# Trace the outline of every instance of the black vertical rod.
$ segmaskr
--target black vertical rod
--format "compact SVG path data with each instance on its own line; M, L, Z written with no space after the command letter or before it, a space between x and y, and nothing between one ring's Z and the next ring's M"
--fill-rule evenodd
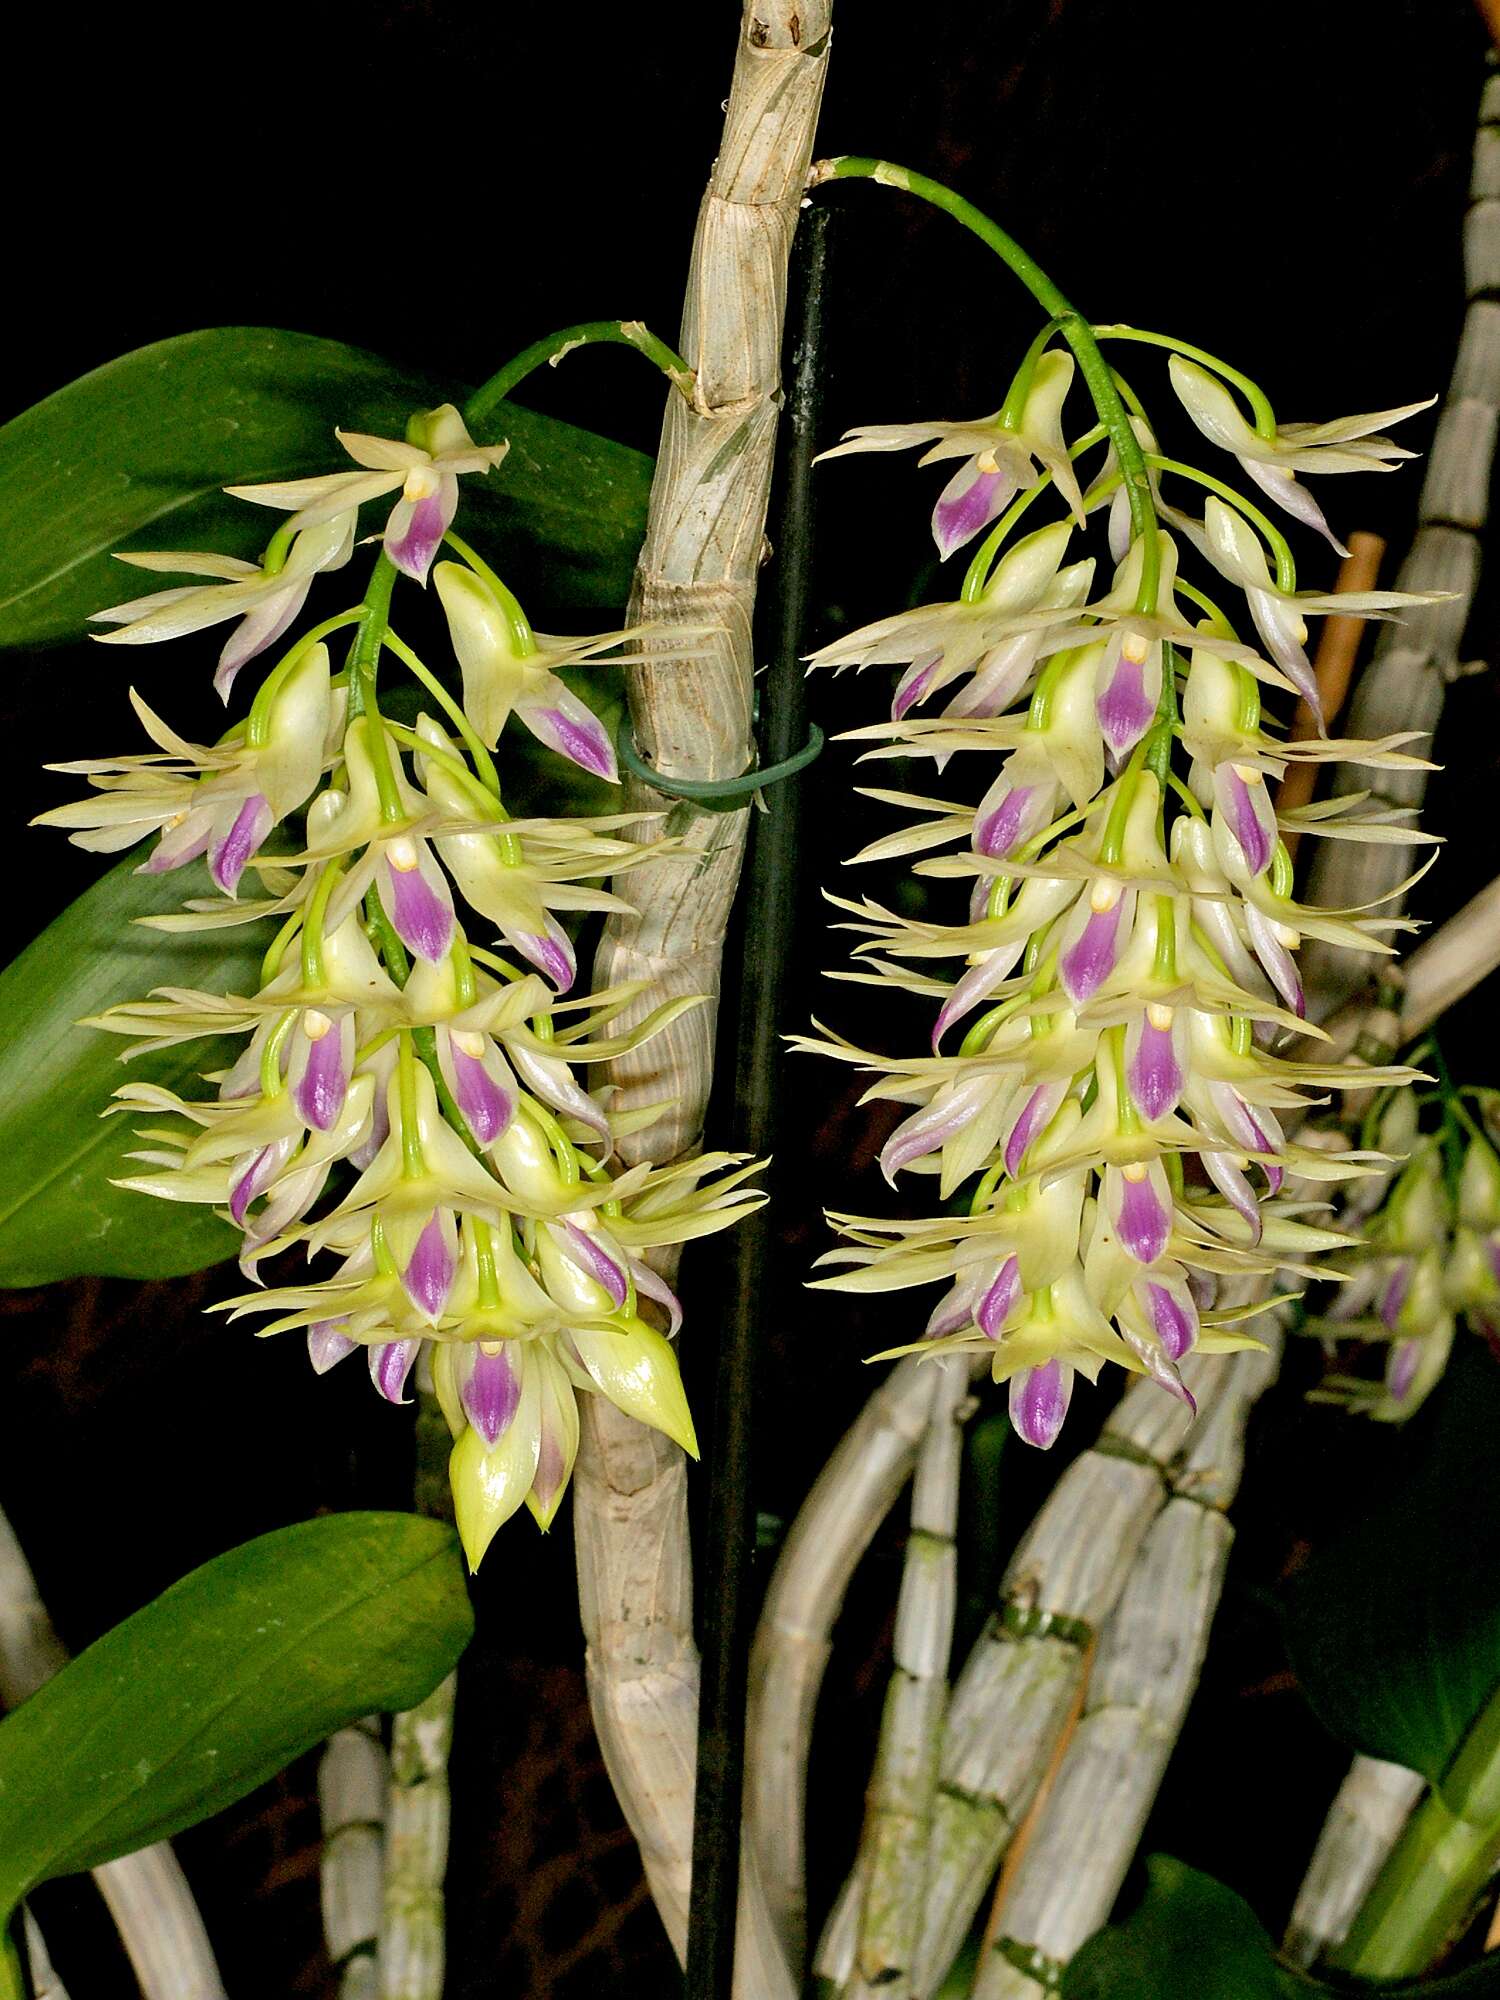
M709 1466L711 1480L701 1563L702 1667L685 2000L731 2000L739 1877L747 1671L754 1610L751 1569L756 1523L751 1474L756 1350L765 1312L777 1214L774 1166L767 1184L774 1199L732 1230L715 1293L721 1302ZM751 848L741 888L743 920L740 954L726 965L724 1025L733 1035L733 1125L737 1143L760 1155L776 1146L785 985L798 904L798 775L766 792L767 812L752 812ZM771 665L762 680L761 762L769 767L796 754L808 739L808 718L802 651L811 584L812 463L818 413L828 210L816 202L803 212L795 243L794 297L800 297L788 412L789 437L774 549L778 583L768 633Z

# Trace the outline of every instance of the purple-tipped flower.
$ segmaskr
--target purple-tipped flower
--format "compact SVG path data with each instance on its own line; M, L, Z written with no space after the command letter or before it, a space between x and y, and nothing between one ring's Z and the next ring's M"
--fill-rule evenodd
M1047 826L1054 810L1058 786L1040 759L1021 767L1013 757L1008 761L976 810L971 844L977 853L993 858L1007 857Z
M323 1133L331 1129L343 1111L353 1066L355 1027L352 1014L345 1014L337 1022L317 1008L307 1008L302 1015L298 1041L290 1072L293 1103L306 1126Z
M1268 1110L1253 1111L1244 1098L1227 1082L1215 1080L1207 1085L1207 1094L1228 1135L1248 1152L1267 1155L1275 1153L1283 1143L1284 1137L1279 1123ZM1284 1181L1284 1170L1278 1162L1269 1159L1262 1161L1271 1195L1279 1193Z
M543 676L547 684L539 698L524 696L515 703L515 713L542 743L587 772L612 783L619 779L615 750L601 721L584 702L569 692L554 675Z
M987 1107L994 1090L994 1078L981 1073L966 1077L956 1084L944 1085L929 1103L900 1124L885 1143L880 1155L880 1168L888 1182L893 1182L896 1174L914 1162L938 1151Z
M257 791L245 799L227 830L210 841L208 851L209 870L217 886L227 895L234 896L243 871L265 840L275 823L275 815L268 800Z
M932 514L932 532L940 557L944 560L990 525L1003 512L1018 491L1018 480L1010 463L1002 465L993 450L985 450L966 461L943 488Z
M1137 1283L1135 1293L1147 1321L1168 1359L1175 1363L1180 1362L1195 1344L1199 1331L1198 1309L1184 1278L1173 1280L1158 1274Z
M1132 631L1126 631L1107 650L1098 670L1095 705L1100 728L1107 745L1117 760L1123 760L1150 728L1156 716L1162 685L1162 657L1160 645L1148 642Z
M1104 1186L1106 1205L1117 1240L1134 1260L1144 1265L1156 1264L1165 1252L1172 1228L1173 1205L1164 1169L1158 1160L1148 1163L1136 1162L1121 1168L1106 1168Z
M272 1182L289 1156L294 1142L291 1138L285 1138L259 1148L246 1158L236 1163L231 1174L229 1200L229 1209L235 1223L244 1228L249 1206Z
M1051 1122L1068 1093L1071 1079L1063 1078L1022 1091L1016 1112L1002 1143L1002 1156L1007 1173L1013 1179L1018 1178L1027 1152L1035 1141Z
M477 1143L488 1146L507 1129L516 1110L517 1095L502 1059L488 1035L468 1030L439 1030L438 1049L440 1067L451 1094Z
M1278 838L1275 817L1261 773L1252 766L1225 761L1214 768L1215 831L1227 837L1221 844L1229 850L1223 856L1229 873L1247 872L1254 877L1263 874L1273 859Z
M935 1053L947 1028L962 1018L1004 982L1024 953L1026 940L1017 937L1009 944L986 954L957 981L935 1020L931 1040ZM981 896L987 896L988 884L982 881L979 885Z
M998 1272L981 1297L974 1315L975 1323L990 1341L999 1339L1021 1296L1021 1290L1018 1258L1013 1254L1005 1259Z
M434 965L443 961L451 947L454 923L452 896L443 872L422 840L402 835L384 843L376 869L381 901L401 941L415 955Z
M348 1323L345 1317L316 1322L307 1329L307 1341L309 1358L314 1371L321 1376L356 1350L358 1343L348 1338L342 1329Z
M494 1445L509 1426L520 1402L521 1382L505 1344L480 1342L464 1346L456 1369L460 1382L460 1401L470 1423L489 1447Z
M1410 1289L1414 1267L1412 1259L1403 1257L1397 1261L1382 1291L1378 1313L1387 1328L1393 1335L1397 1330L1398 1322Z
M1187 1079L1181 1055L1182 1031L1175 1009L1162 1003L1150 1003L1128 1028L1125 1045L1125 1077L1130 1096L1137 1110L1150 1121L1165 1118L1177 1107Z
M558 1247L571 1262L604 1289L616 1309L623 1307L627 1299L629 1282L623 1257L612 1253L597 1233L586 1230L571 1220L565 1219L558 1223L549 1223L547 1227Z
M576 957L567 935L555 921L549 917L545 934L516 933L511 940L515 946L553 985L556 992L560 994L570 990L577 973Z
M891 713L893 721L901 721L910 709L924 698L932 684L942 661L941 652L933 652L920 657L909 665L901 676L893 693Z
M1022 1370L1011 1377L1009 1388L1009 1416L1014 1429L1028 1443L1040 1449L1049 1449L1060 1433L1067 1414L1073 1384L1073 1370L1070 1365L1054 1359L1032 1368Z
M422 1344L420 1339L403 1339L373 1346L369 1353L369 1366L372 1381L382 1397L395 1405L406 1402L405 1389L408 1378Z
M425 585L429 568L456 514L458 501L458 478L433 466L417 466L407 473L400 498L389 516L383 537L385 553L397 569Z
M433 1212L421 1231L402 1275L403 1288L415 1309L430 1321L436 1322L446 1306L458 1269L456 1234L451 1214L440 1209Z
M1059 961L1059 976L1063 987L1075 1007L1086 1003L1114 970L1120 956L1127 907L1133 904L1133 895L1104 880L1095 883L1088 902L1070 922L1071 940L1065 947Z
M1291 954L1300 943L1300 934L1294 929L1269 916L1253 901L1247 899L1244 905L1251 946L1262 967L1285 1004L1301 1019L1306 1015L1306 999L1300 974Z
M1404 1402L1410 1394L1416 1377L1423 1346L1421 1339L1407 1339L1394 1346L1388 1359L1385 1377L1386 1389L1396 1403Z

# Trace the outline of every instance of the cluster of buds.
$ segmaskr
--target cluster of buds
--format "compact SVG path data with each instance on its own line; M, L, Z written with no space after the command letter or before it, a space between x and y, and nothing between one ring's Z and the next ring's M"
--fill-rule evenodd
M943 558L989 529L955 599L887 617L822 648L813 665L900 667L889 720L848 734L878 744L865 757L980 761L979 803L880 789L866 795L919 814L916 823L865 848L858 863L918 854L917 876L968 884L967 906L945 921L842 898L865 981L935 1005L929 1047L894 1060L826 1034L801 1045L877 1073L866 1097L912 1107L882 1148L882 1171L931 1176L940 1212L909 1220L831 1214L847 1245L826 1255L824 1285L863 1292L941 1283L946 1287L913 1350L986 1355L1020 1436L1045 1449L1060 1435L1077 1372L1093 1380L1111 1360L1193 1403L1180 1371L1185 1356L1256 1344L1241 1325L1259 1307L1217 1303L1226 1276L1316 1275L1309 1258L1340 1243L1315 1184L1359 1179L1380 1162L1359 1148L1333 1154L1294 1142L1283 1127L1348 1074L1319 1055L1295 955L1304 936L1383 953L1404 922L1378 910L1322 910L1297 900L1285 833L1412 843L1425 836L1361 794L1278 813L1271 788L1294 759L1389 767L1415 764L1409 733L1369 742L1288 739L1262 715L1262 688L1318 704L1305 619L1338 607L1384 617L1417 600L1384 592L1334 599L1298 591L1290 546L1266 513L1217 476L1163 456L1142 407L1075 316L1043 329L997 415L978 422L862 429L828 455L928 444L927 459L963 457L933 510L933 535ZM1256 384L1197 349L1172 353L1171 381L1189 418L1279 506L1334 539L1296 473L1386 468L1404 454L1379 429L1422 405L1322 426L1279 426ZM1098 424L1070 440L1064 427L1075 362L1052 342L1085 337ZM1064 517L1018 536L1022 516L1050 490L1065 503ZM1169 477L1204 499L1201 516L1167 504L1161 488ZM1112 565L1099 579L1086 537L1102 516ZM1244 599L1238 624L1209 593L1229 585ZM1413 1073L1391 1067L1359 1085L1397 1085ZM1188 553L1204 566L1196 584L1178 576ZM1104 454L1087 482L1078 465L1096 447Z
M264 676L245 717L210 747L187 742L132 696L155 749L140 755L55 766L91 778L94 795L41 816L92 851L113 851L158 836L142 872L166 872L203 856L216 894L151 921L166 931L279 921L253 995L163 988L94 1022L149 1050L224 1034L248 1039L206 1099L141 1082L117 1092L118 1108L150 1117L128 1188L218 1209L241 1231L243 1274L262 1288L262 1266L292 1249L335 1261L313 1276L227 1301L229 1312L271 1314L267 1332L301 1328L318 1372L361 1350L380 1394L399 1403L422 1354L456 1439L450 1466L457 1519L471 1565L521 1505L549 1526L571 1475L579 1432L576 1392L599 1393L694 1451L694 1436L672 1345L681 1310L650 1256L729 1224L757 1202L741 1157L714 1153L664 1169L621 1164L616 1144L667 1107L617 1108L579 1075L638 1048L696 1000L651 1009L640 984L572 997L577 965L564 915L629 908L603 884L647 857L628 814L560 819L508 815L492 754L509 715L593 777L616 778L613 747L593 711L558 678L559 669L622 653L623 632L574 641L535 634L511 592L452 532L460 476L497 465L506 446L475 447L453 407L414 417L405 441L343 436L361 471L231 492L291 513L258 566L198 553L138 553L125 561L211 580L102 611L109 644L146 644L234 619L215 682L226 700L241 669L286 636L318 575L351 560L359 505L398 490L364 599L295 639ZM425 583L432 570L462 681L461 700L415 654L390 623L397 575ZM433 701L410 729L381 714L376 672L383 653L405 664ZM348 662L335 674L327 641L348 628ZM432 566L445 538L462 559Z
M1445 1373L1459 1318L1492 1344L1500 1339L1500 1155L1463 1100L1474 1099L1482 1115L1494 1111L1495 1092L1443 1090L1421 1105L1409 1091L1377 1103L1367 1123L1382 1154L1405 1161L1397 1172L1366 1181L1344 1212L1346 1225L1359 1227L1359 1245L1339 1258L1346 1276L1324 1314L1307 1317L1303 1330L1321 1337L1334 1364L1312 1400L1340 1403L1379 1422L1403 1422L1419 1408ZM1384 1356L1380 1378L1347 1372L1349 1345L1355 1341ZM1441 1115L1437 1130L1422 1130L1434 1105Z

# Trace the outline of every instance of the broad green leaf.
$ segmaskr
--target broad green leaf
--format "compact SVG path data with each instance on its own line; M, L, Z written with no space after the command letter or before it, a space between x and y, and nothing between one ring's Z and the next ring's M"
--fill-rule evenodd
M1343 1979L1313 1978L1278 1961L1271 1939L1246 1903L1232 1889L1168 1856L1156 1855L1147 1860L1148 1886L1142 1901L1126 1920L1103 1929L1074 1957L1062 1981L1062 2000L1363 2000L1500 2000L1500 1953L1456 1975L1375 1985Z
M74 1275L165 1277L191 1272L234 1254L239 1236L206 1208L164 1201L111 1186L111 1178L137 1171L128 1161L139 1117L103 1114L116 1087L126 1080L153 1080L193 1096L192 1078L225 1063L231 1044L199 1041L122 1063L125 1039L74 1023L165 983L239 993L254 990L267 937L264 924L188 935L163 933L132 922L133 917L176 909L185 897L212 892L202 864L162 877L140 877L133 855L84 892L0 976L0 1286L31 1286Z
M183 1830L237 1800L330 1733L367 1712L413 1708L451 1670L471 1635L472 1619L453 1532L444 1524L392 1512L324 1517L262 1536L197 1569L91 1646L0 1725L0 1910L8 1910L37 1883L91 1867Z
M1287 1990L1273 1960L1271 1940L1246 1904L1232 1890L1169 1856L1150 1857L1147 1892L1129 1919L1098 1934L1073 1958L1063 1982L1063 2000L1283 2000Z
M0 428L0 516L8 525L0 562L0 646L35 647L78 638L91 612L152 586L110 558L115 548L207 548L253 558L282 517L257 505L225 499L221 486L330 472L351 465L333 437L333 426L399 437L411 410L465 398L465 385L425 377L333 340L262 328L222 328L186 334L130 353L70 384ZM464 479L460 520L524 590L544 583L545 602L622 605L643 530L651 461L635 451L507 402L487 420L487 437L507 436L512 449L498 471Z
M1348 1532L1314 1557L1296 1580L1288 1602L1287 1641L1297 1678L1324 1726L1352 1748L1415 1768L1441 1788L1458 1747L1500 1682L1500 1369L1479 1342L1461 1342L1443 1384L1402 1436L1371 1440L1381 1464L1372 1470L1371 1500Z

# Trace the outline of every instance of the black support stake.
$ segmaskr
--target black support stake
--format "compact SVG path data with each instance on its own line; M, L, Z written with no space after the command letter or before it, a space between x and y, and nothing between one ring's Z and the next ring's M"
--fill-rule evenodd
M731 2000L738 1890L748 1656L755 1610L752 1569L756 1522L751 1473L756 1351L767 1305L767 1281L777 1225L775 1199L730 1231L714 1293L721 1303L717 1322L700 1308L699 1326L716 1326L718 1347L709 1460L710 1488L700 1576L702 1668L685 2000ZM785 984L799 898L798 833L800 776L766 790L767 812L752 811L750 852L742 884L740 952L726 964L720 1046L734 1091L723 1096L737 1144L760 1155L776 1146ZM809 739L803 650L811 581L812 470L819 397L828 210L814 202L802 214L794 245L794 348L781 499L773 540L776 586L771 618L763 625L771 666L761 680L761 763L768 768L794 756Z

